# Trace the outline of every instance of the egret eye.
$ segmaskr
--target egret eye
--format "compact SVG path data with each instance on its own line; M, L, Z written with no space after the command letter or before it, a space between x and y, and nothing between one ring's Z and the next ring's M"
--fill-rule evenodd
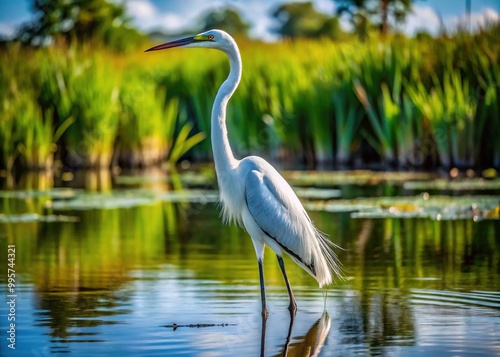
M214 38L214 36L213 35L209 35L206 37L210 40L213 40Z

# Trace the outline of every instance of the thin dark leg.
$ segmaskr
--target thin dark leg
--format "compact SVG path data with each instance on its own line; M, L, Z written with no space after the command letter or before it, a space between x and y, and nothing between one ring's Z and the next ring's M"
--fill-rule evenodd
M281 356L287 356L288 351L291 338L292 332L295 316L295 311L290 310L290 323L286 340Z
M281 256L277 255L278 262L282 272L285 281L289 296L290 300L289 310L294 314L297 310L297 305L290 285L287 276L283 259Z
M266 305L265 287L264 282L263 262L261 259L258 260L259 270L260 284L261 292L262 312L263 318L267 320L268 313Z
M261 351L260 355L261 357L265 357L265 347L266 329L267 317L266 315L265 317L263 313L262 318L261 339Z

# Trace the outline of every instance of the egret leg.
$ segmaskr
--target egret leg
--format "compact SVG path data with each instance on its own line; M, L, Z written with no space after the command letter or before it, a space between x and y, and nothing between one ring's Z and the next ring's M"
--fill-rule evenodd
M260 357L265 357L265 345L266 333L267 315L266 317L263 313L262 318L261 337L261 350Z
M295 313L297 310L297 304L287 277L287 276L283 259L281 256L277 255L278 262L282 272L285 281L289 296L290 300L290 304L288 308L289 309L291 313Z
M291 338L292 332L295 316L295 311L294 313L291 309L290 311L290 323L286 340L281 356L287 356L288 351Z
M259 271L260 284L261 292L262 312L263 319L267 319L268 313L268 311L266 305L265 287L264 282L263 262L262 259L258 259Z

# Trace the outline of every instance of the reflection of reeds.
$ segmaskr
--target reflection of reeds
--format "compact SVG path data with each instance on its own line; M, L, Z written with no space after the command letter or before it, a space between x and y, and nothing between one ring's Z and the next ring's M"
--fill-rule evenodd
M158 202L141 206L119 209L93 209L72 213L80 217L80 223L4 223L0 225L0 234L8 237L3 241L17 244L19 272L29 274L41 298L48 292L79 292L98 294L112 292L130 279L131 271L141 271L154 267L164 271L181 271L177 278L204 281L217 281L223 286L244 285L254 289L254 298L259 295L252 244L244 232L234 227L224 227L212 222L218 222L218 213L215 207L191 204L183 216L179 214L180 206L171 202ZM425 298L425 294L413 291L436 289L446 295L448 289L458 286L475 290L494 290L500 282L500 276L496 273L500 267L500 247L497 242L498 226L494 221L476 222L469 220L442 221L423 219L397 219L371 220L345 219L348 215L325 212L311 212L314 220L327 232L338 239L347 250L338 252L352 278L341 287L347 293L334 294L336 301L348 301L342 315L353 314L353 318L340 318L337 322L341 334L352 328L369 345L395 340L412 341L416 333L412 305ZM315 355L327 338L330 320L323 316L305 335L294 337L290 342L288 355ZM4 214L24 211L41 212L46 206L41 198L24 200L0 198ZM314 281L297 265L289 264L290 274L296 286L302 286L300 294L308 294L308 287L315 287ZM281 273L272 255L267 255L269 284L283 287ZM71 301L64 301L50 312L55 313L71 305ZM228 294L227 299L243 299L239 294ZM429 302L437 303L434 293ZM360 304L353 308L352 302Z

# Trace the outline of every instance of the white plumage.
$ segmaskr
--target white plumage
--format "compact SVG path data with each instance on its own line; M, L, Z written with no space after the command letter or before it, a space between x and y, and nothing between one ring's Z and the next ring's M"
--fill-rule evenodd
M243 220L244 225L247 230L257 231L260 227L259 237L252 237L271 247L277 255L284 251L298 264L314 277L321 287L332 282L332 270L338 274L339 270L336 256L330 248L331 242L320 232L316 228L310 219L293 190L278 172L262 158L252 156L241 161L243 172L247 172L245 180L245 199L250 216Z
M239 84L242 71L242 64L238 48L233 38L223 31L211 30L198 35L153 47L150 51L182 46L187 47L203 47L221 50L228 56L230 63L230 71L228 77L220 87L213 105L211 121L211 140L222 206L222 214L225 222L235 222L243 226L252 238L259 264L262 306L263 314L267 315L263 274L263 259L265 245L269 246L276 254L286 283L290 299L290 310L296 312L296 303L286 273L282 256L283 251L316 279L321 287L331 283L335 275L340 277L340 267L337 257L331 248L336 246L317 230L293 190L283 178L270 164L260 157L252 156L239 160L234 158L228 139L226 124L226 111L227 103Z

